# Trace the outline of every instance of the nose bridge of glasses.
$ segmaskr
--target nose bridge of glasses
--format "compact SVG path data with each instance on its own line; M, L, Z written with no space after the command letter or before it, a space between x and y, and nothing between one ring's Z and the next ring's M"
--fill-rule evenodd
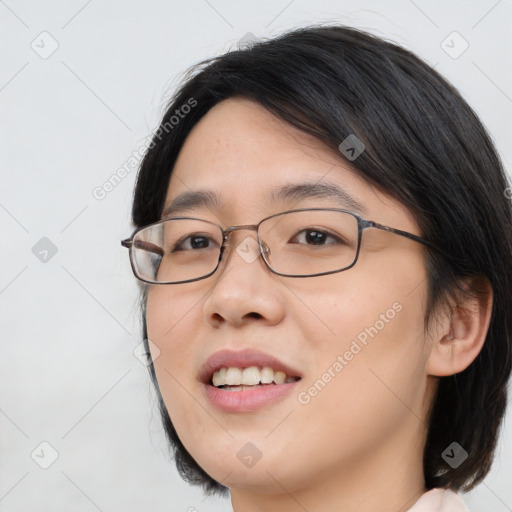
M258 238L258 229L259 225L240 225L238 226L231 226L223 230L223 250L225 248L231 238L231 234L235 232L235 231L248 230L256 232L256 241ZM246 238L241 235L239 240L240 244ZM266 244L262 242L265 252L267 252L266 248ZM234 246L234 240L232 243Z
M232 238L231 235L233 232L243 230L248 230L255 231L257 234L258 229L258 225L240 225L238 226L231 226L223 230L223 236L225 243L228 239Z

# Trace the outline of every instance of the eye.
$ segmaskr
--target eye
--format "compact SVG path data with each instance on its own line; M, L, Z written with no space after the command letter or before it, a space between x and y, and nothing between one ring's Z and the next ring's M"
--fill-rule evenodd
M173 253L178 251L196 249L204 249L212 246L212 239L206 235L196 234L192 234L185 237L183 237L177 242L176 242L171 251Z
M291 243L321 246L324 245L341 244L345 244L344 240L338 236L334 235L322 230L313 228L307 228L298 232L291 240L296 239L300 241ZM334 240L331 242L325 243L329 239Z

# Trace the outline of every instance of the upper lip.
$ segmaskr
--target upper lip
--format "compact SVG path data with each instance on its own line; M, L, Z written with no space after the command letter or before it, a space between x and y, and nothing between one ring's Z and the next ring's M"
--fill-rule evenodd
M298 371L282 362L276 357L254 349L245 349L240 351L226 350L222 350L215 353L210 356L203 365L199 374L199 380L205 384L210 384L213 373L223 367L235 367L246 368L251 366L266 367L270 367L275 370L284 372L287 377L297 377L301 378L302 376Z

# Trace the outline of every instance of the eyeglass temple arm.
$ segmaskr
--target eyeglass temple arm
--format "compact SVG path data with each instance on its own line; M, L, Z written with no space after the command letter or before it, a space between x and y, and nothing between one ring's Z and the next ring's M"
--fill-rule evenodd
M418 242L431 248L443 254L449 258L454 258L446 252L435 244L421 237L405 231L380 224L373 221L365 221L362 228L370 227L394 233L398 235L412 240Z
M149 242L135 241L132 239L126 239L121 241L121 245L128 248L135 247L146 251L151 252L160 256L163 256L164 252L160 247L156 245Z

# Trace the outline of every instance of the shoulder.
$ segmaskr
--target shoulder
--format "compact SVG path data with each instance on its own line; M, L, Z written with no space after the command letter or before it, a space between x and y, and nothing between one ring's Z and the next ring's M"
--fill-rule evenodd
M422 495L419 499L407 512L469 512L461 497L455 492L453 490L440 488L434 488Z

